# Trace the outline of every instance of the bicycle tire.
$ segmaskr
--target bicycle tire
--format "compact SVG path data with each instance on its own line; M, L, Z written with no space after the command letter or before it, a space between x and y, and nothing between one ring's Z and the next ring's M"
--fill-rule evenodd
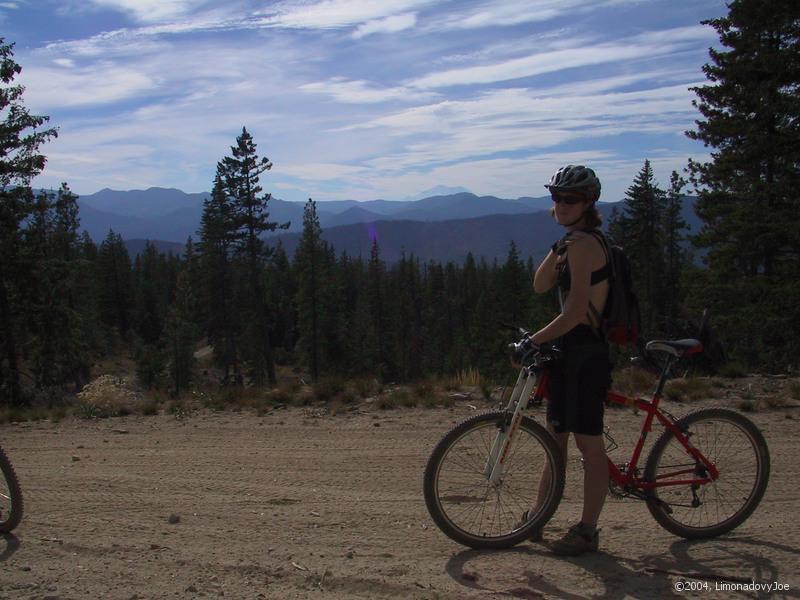
M0 482L0 533L9 533L18 525L21 520L23 512L23 502L21 490L17 476L5 452L0 447L0 470L3 478Z
M509 415L501 411L492 411L468 418L446 433L431 453L424 473L424 495L428 511L438 528L454 541L475 549L499 549L511 547L528 538L534 529L542 526L552 517L560 502L564 486L564 462L556 442L546 429L529 417L523 418L507 459L504 475L499 486L491 486L484 472L493 441L499 428L504 427ZM544 500L537 511L533 512L543 468L546 463L555 475L545 487Z
M688 539L698 539L716 537L732 530L744 522L756 508L764 495L769 480L770 466L769 450L762 434L754 424L742 414L728 408L706 408L689 414L676 422L678 427L689 434L689 442L719 469L719 478L692 491L692 485L657 487L648 493L647 505L650 512L659 525L673 534ZM676 438L672 431L666 430L659 438L648 455L643 479L655 482L658 476L665 477L668 469L690 468L695 464L695 473L699 473L698 465ZM691 505L693 500L700 501L696 506Z

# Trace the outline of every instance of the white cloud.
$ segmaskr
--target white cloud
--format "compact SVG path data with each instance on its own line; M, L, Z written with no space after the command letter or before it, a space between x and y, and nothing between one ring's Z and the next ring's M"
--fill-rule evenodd
M414 80L411 84L424 89L462 85L484 84L523 78L574 67L592 65L636 58L641 55L639 48L627 45L607 44L598 46L557 50L510 60L495 64L477 66L455 69L429 74Z
M339 102L347 104L363 104L378 103L391 101L418 102L436 97L437 94L401 86L397 87L383 88L371 87L367 81L350 81L343 78L334 78L328 81L312 83L301 85L299 89L309 92L329 95Z
M71 68L75 67L75 61L69 58L57 58L53 60L53 63L61 67L66 68Z
M296 164L281 165L281 174L313 181L323 181L356 176L366 174L367 170L366 167L331 163L300 163Z
M354 39L359 39L368 35L379 33L395 33L412 28L416 25L417 18L415 13L407 13L369 21L358 26L353 35Z
M434 166L487 158L498 153L526 153L539 152L566 143L605 137L614 138L626 133L680 135L691 123L694 115L687 83L644 90L612 93L585 94L581 96L554 96L522 88L489 91L469 100L447 100L386 115L365 123L343 128L343 133L369 127L386 140L394 140L394 150L367 161L370 166L382 172L398 173L406 169L428 169Z
M116 9L129 14L139 22L148 23L156 23L185 16L200 6L207 3L207 0L88 0L97 6Z
M260 12L265 15L261 22L266 25L294 28L322 29L351 27L397 15L407 13L413 9L434 3L434 0L384 0L373 2L365 2L361 0L325 0L311 4L296 2L285 2L272 9Z
M554 48L533 54L489 64L472 66L430 73L411 81L410 85L426 89L462 85L490 84L560 71L571 68L645 59L651 60L683 50L708 37L705 27L686 27L676 29L640 34L616 43L591 44L584 40L568 48Z
M88 68L74 69L63 69L70 64L69 59L57 59L57 64L63 68L56 69L45 67L25 69L19 79L26 87L26 102L37 111L68 107L102 105L144 96L156 87L156 82L148 75L131 68L123 68L107 63L97 63Z
M435 23L431 26L438 29L475 29L488 27L507 26L548 21L563 15L573 15L598 10L610 4L623 4L634 3L640 0L488 0L459 14L449 15Z

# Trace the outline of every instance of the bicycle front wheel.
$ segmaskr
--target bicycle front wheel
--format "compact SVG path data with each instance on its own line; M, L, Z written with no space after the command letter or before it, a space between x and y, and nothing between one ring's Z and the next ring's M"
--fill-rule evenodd
M506 432L508 413L497 411L474 416L456 426L442 438L431 454L424 474L424 494L428 511L439 528L454 541L476 549L508 548L526 539L534 529L542 526L552 517L562 496L564 485L564 466L560 450L547 430L531 418L523 418L506 458L502 477L494 484L490 482L486 472L494 442L499 433Z
M20 488L16 474L8 458L0 447L0 533L7 533L13 530L19 523L22 517L23 509L23 502Z
M740 413L723 407L698 410L677 421L676 425L685 432L691 445L702 453L719 470L719 478L703 485L692 484L670 485L671 481L687 480L706 476L706 469L691 456L671 431L665 431L654 445L648 457L644 475L645 480L662 484L651 491L647 504L652 515L663 528L674 534L688 539L709 538L729 532L747 519L758 505L767 487L770 469L770 459L767 444L762 434L752 422Z

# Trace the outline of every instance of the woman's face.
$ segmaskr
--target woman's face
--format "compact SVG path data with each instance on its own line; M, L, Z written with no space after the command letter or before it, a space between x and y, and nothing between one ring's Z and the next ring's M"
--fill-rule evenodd
M567 226L573 224L582 217L591 202L582 194L564 192L552 193L554 203L555 217L558 224L563 226Z

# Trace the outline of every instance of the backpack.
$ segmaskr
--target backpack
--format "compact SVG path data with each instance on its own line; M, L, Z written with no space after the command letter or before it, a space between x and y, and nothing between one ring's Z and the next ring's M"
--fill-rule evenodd
M616 245L611 245L601 231L597 230L585 231L596 237L600 242L606 254L609 270L609 290L603 314L599 314L596 308L589 301L589 310L593 321L599 324L598 334L605 337L608 341L621 346L638 345L640 341L641 323L641 318L638 299L634 291L630 263L622 248ZM559 287L559 298L563 306L563 298Z
M590 310L596 322L600 323L600 329L608 341L621 346L634 345L639 344L641 329L641 317L638 299L633 289L633 281L630 263L623 250L620 246L610 244L602 232L596 230L591 232L601 243L606 253L610 268L609 290L603 314L599 315L594 306L589 302Z

